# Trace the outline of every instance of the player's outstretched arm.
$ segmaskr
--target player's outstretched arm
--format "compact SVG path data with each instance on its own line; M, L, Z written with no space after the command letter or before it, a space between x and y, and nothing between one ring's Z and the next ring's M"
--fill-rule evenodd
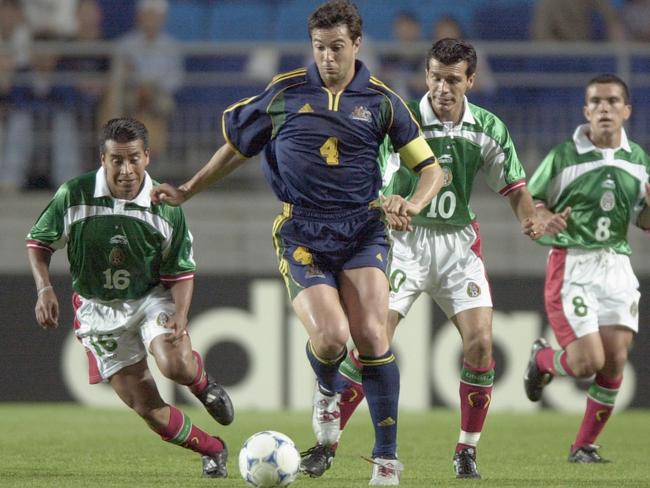
M59 304L55 293L50 281L49 268L51 253L45 250L37 248L28 247L28 258L37 289L37 302L35 308L36 319L39 325L44 328L54 328L58 327L59 312Z
M408 200L398 195L392 195L382 200L382 206L391 227L397 230L411 230L410 219L413 216L419 214L426 205L428 205L441 188L444 180L443 173L440 166L437 162L426 167L419 173L419 179L413 194Z
M529 190L524 186L513 191L508 195L511 207L514 213L521 225L522 233L533 240L537 240L545 234L545 223L546 221L536 208Z
M178 187L174 187L168 184L162 184L151 189L151 199L154 204L164 202L174 206L180 205L196 194L223 178L240 166L247 159L228 144L223 144L215 153L212 157L190 180Z

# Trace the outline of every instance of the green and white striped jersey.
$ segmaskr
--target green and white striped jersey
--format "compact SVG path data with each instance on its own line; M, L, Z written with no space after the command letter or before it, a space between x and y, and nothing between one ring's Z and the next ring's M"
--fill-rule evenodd
M572 208L567 229L554 236L546 236L538 241L540 244L589 249L611 248L618 253L628 255L632 252L626 237L630 221L636 224L640 212L645 208L644 185L648 180L650 171L650 157L638 144L628 140L625 130L622 128L621 147L602 150L594 146L587 136L588 124L577 127L572 139L557 146L550 151L532 177L529 186L533 198L541 202L554 213L562 212L567 206Z
M160 282L167 283L193 278L195 263L193 259L192 240L181 208L163 204L152 206L149 195L154 182L146 172L143 187L136 198L129 201L113 198L108 187L104 167L63 183L27 235L27 246L40 248L53 252L66 246L73 288L81 296L105 301L139 299Z
M409 106L422 128L425 137L441 165L445 177L444 186L428 206L411 221L415 225L430 226L442 224L464 227L477 217L470 206L470 199L475 177L480 169L484 172L490 188L504 196L516 189L526 185L525 174L505 124L492 113L464 100L465 109L461 122L456 125L439 121L432 109L427 94L419 101L410 102ZM385 141L380 150L379 163L382 170L384 186L382 192L385 196L397 194L407 198L413 194L418 180L417 175L399 162L399 156L393 152L390 142Z

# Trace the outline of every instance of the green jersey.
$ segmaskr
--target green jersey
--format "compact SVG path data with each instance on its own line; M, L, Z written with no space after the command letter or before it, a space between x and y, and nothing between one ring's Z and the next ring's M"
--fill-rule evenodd
M81 296L105 301L139 299L160 282L167 283L193 278L195 267L192 252L192 237L187 227L182 209L164 204L152 206L149 197L153 182L146 172L143 187L136 198L129 201L113 198L108 187L104 168L75 178L62 185L37 220L27 237L27 245L53 252L66 246L73 288Z
M418 102L410 102L409 107L421 125L425 138L437 157L444 173L444 186L428 206L412 220L414 225L432 226L442 224L464 227L477 218L469 204L475 177L480 170L484 172L490 188L504 196L516 189L526 185L525 174L507 129L500 119L488 111L464 101L465 110L461 122L456 125L439 121L430 104L427 94ZM379 161L384 179L383 195L397 194L407 198L413 194L419 177L412 171L399 163L399 156L394 154L388 141L381 146Z
M636 224L639 213L645 208L645 184L648 180L650 171L650 160L648 154L638 145L628 140L625 130L622 128L621 147L601 149L594 146L587 136L589 126L585 124L577 128L572 139L557 146L548 154L532 177L529 186L533 198L541 202L554 213L562 212L567 206L572 209L566 229L555 236L546 236L537 242L547 245L593 249L610 248L620 254L630 255L631 251L627 238L627 232L630 222Z

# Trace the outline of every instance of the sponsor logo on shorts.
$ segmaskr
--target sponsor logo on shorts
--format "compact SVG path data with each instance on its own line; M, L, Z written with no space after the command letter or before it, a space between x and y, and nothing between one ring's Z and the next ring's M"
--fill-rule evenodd
M600 200L600 206L602 210L608 212L612 210L616 206L616 201L615 196L613 192L607 189L603 194Z
M474 282L469 282L467 286L467 294L468 296L473 298L477 297L481 294L481 290L478 284Z
M637 303L636 301L632 303L630 307L630 314L632 317L636 317L638 313L638 301Z
M156 322L159 326L163 327L168 323L169 319L170 318L168 314L164 312L160 312L156 318Z
M368 122L372 122L372 115L370 111L364 106L356 106L353 110L350 116L352 119L357 120Z
M314 264L310 264L305 274L306 278L324 278L325 276L323 272L315 265Z

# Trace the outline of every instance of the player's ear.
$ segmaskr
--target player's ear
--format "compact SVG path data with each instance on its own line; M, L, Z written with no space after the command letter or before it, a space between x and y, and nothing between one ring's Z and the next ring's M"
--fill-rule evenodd
M476 77L476 72L474 72L468 77L467 82L467 90L469 90L473 87Z
M623 115L623 119L624 121L628 120L632 113L632 107L630 104L626 104L624 110Z
M144 152L145 159L144 160L144 166L146 167L149 165L150 161L150 151L149 149L145 149Z

